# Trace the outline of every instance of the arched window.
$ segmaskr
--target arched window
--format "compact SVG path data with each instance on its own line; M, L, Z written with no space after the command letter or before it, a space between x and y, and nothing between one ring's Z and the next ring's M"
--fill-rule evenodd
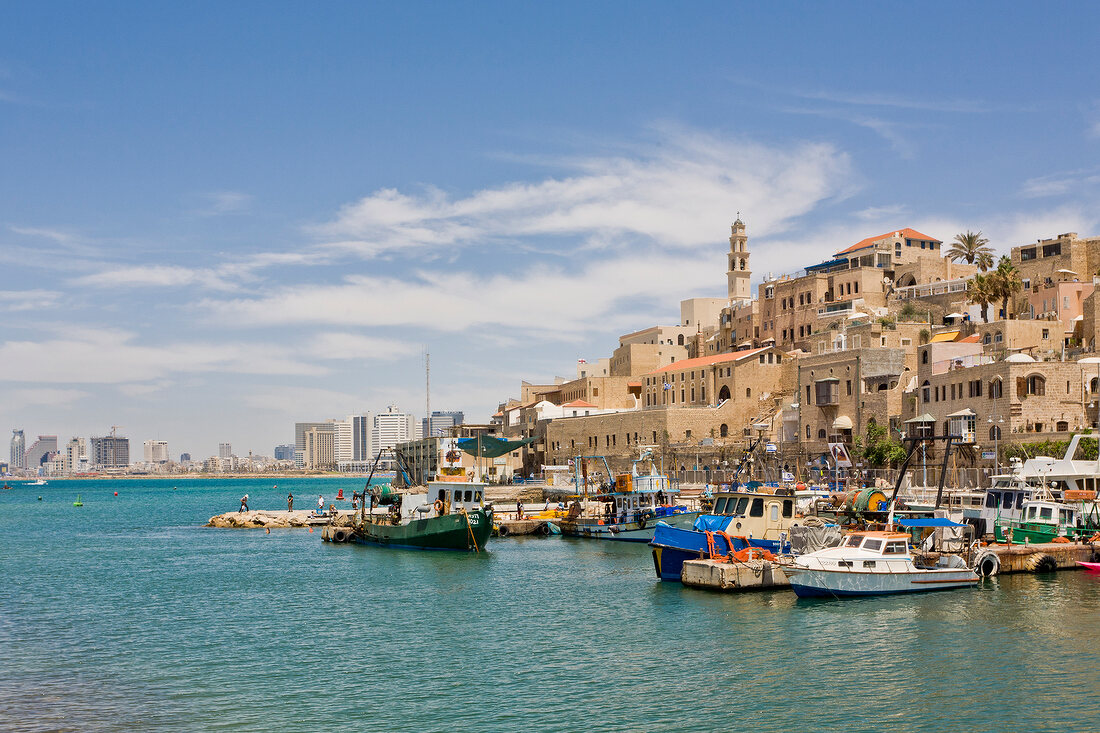
M1003 381L998 377L991 380L989 384L988 394L990 399L998 399L1002 397L1003 391Z
M998 425L992 425L989 431L989 440L999 440L1002 438L1001 429Z
M683 334L679 334L677 340L677 345L682 346L684 345L684 338Z
M931 402L931 389L929 381L926 379L922 386L922 400L925 404Z
M723 423L720 426L719 432L721 437L728 437L728 425Z
M987 345L991 343L992 339L990 332L986 332L983 337L983 344Z
M1045 378L1042 376L1037 374L1026 377L1026 394L1029 396L1045 396Z
M994 343L1003 343L1003 336L1002 332L998 331L994 333Z
M746 393L745 395L746 399L751 398L751 388L746 388Z
M728 386L723 385L720 390L718 395L719 401L723 401L731 399L731 394Z
M825 440L826 436L826 431L823 429L819 429L818 432L818 440Z
M746 262L743 258L740 261L740 270L745 270L746 268Z
M1100 387L1100 378L1093 377L1090 383L1089 391L1095 394L1098 390L1098 387Z

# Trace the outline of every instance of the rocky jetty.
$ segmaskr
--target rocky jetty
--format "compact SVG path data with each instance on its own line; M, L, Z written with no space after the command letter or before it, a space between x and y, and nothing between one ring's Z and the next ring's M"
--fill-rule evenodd
M223 528L282 528L303 527L324 524L328 521L324 518L313 517L311 511L305 510L286 511L272 510L255 510L243 512L230 512L212 517L205 526Z

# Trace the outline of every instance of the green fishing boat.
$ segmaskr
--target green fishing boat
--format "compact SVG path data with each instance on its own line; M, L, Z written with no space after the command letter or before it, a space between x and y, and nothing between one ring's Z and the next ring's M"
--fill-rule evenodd
M1061 537L1074 541L1085 541L1100 531L1100 513L1095 502L1065 503L1047 499L1027 501L1024 505L1022 515L1019 519L1004 519L995 522L995 537L998 541L1018 543L1050 543Z
M469 482L429 481L422 491L394 491L388 485L368 494L369 510L366 506L356 517L350 529L349 541L397 548L441 550L478 551L484 548L492 529L492 507L484 505L484 483Z

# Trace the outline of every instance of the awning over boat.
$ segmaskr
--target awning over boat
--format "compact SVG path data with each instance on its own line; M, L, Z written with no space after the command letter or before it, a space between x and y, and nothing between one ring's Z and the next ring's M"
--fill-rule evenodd
M489 436L483 436L479 438L471 438L458 441L457 447L465 452L475 456L487 458L496 458L537 440L537 438L530 438L513 441L507 441Z
M895 522L902 527L919 528L960 527L965 527L969 525L954 522L946 518L899 518Z
M853 422L851 418L847 416L839 416L833 421L832 426L835 429L841 430L853 428Z

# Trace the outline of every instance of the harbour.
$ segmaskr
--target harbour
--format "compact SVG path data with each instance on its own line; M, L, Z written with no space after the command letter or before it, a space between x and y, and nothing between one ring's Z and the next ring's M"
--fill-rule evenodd
M1100 582L1085 572L1002 575L983 580L971 591L835 601L798 599L789 590L742 594L707 593L655 579L646 545L563 537L491 539L485 553L429 553L323 543L316 532L205 529L210 507L231 505L248 489L256 508L283 497L237 481L216 481L165 494L162 482L79 482L86 507L72 509L73 484L52 481L41 504L24 491L0 494L0 531L12 580L0 587L6 672L0 683L0 724L8 730L169 730L214 728L314 730L366 719L377 729L404 731L457 729L559 731L564 721L601 709L591 729L677 731L739 726L750 717L760 731L821 724L822 710L851 730L890 725L926 732L971 722L972 710L983 710L982 728L1088 729L1100 711L1087 693L1100 685L1100 653L1079 642L1100 632ZM431 639L433 683L409 698L409 685L423 674L423 665L397 661L416 652L404 641L427 633ZM918 673L902 660L917 659L934 674ZM1035 701L1072 698L1074 705L1042 706ZM608 707L607 697L618 694L631 703ZM666 659L675 659L675 675L659 671ZM876 696L874 711L863 702L869 690Z

